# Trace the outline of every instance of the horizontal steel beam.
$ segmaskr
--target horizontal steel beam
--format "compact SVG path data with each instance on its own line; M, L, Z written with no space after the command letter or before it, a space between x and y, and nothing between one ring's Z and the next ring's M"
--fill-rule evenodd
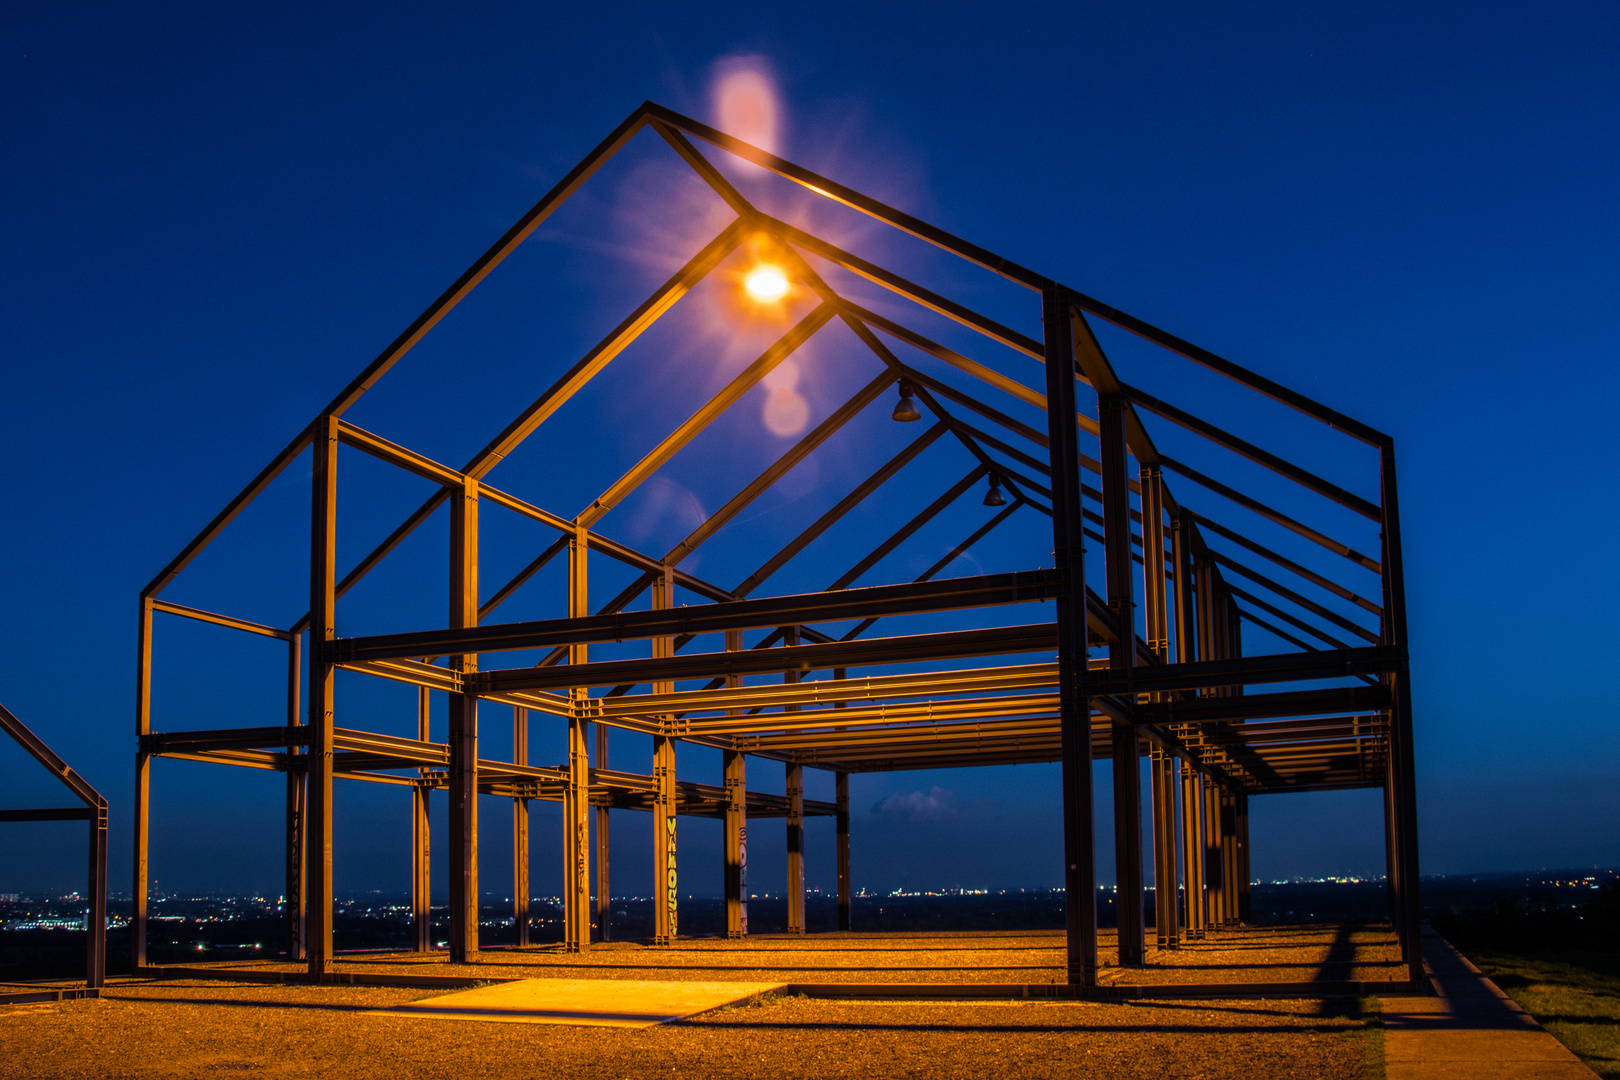
M1043 569L1000 574L681 607L434 631L339 639L324 647L325 656L337 664L431 655L468 654L698 634L815 622L932 612L1033 602L1053 598L1063 585L1057 570Z
M495 670L464 676L479 695L514 690L604 686L715 677L804 671L1035 652L1049 652L1055 648L1056 635L1053 624L1040 624L738 651L531 668Z

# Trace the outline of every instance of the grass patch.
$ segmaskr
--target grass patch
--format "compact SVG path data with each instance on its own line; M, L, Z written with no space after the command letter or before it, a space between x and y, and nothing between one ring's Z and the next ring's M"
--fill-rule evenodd
M1608 1080L1620 1080L1620 953L1581 952L1525 955L1485 949L1469 952L1469 959L1518 1004L1597 1073Z

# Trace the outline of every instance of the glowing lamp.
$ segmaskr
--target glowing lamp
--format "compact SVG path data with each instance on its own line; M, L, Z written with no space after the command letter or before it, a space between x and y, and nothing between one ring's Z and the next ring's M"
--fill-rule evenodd
M913 390L912 385L907 381L902 381L899 385L900 398L892 413L892 419L901 422L913 422L921 419L921 415L912 396Z
M789 283L784 273L775 266L765 264L756 267L748 273L744 279L744 287L749 296L755 301L763 303L771 303L782 299L788 291Z
M1001 478L995 474L991 474L989 481L990 486L983 500L985 506L997 507L1005 505L1007 500L1001 489Z

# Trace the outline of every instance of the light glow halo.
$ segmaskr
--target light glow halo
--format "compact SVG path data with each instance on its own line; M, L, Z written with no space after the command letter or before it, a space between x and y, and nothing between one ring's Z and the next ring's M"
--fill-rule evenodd
M748 272L744 279L744 288L751 299L761 303L774 303L784 298L789 289L789 283L785 274L780 268L770 264L760 264Z

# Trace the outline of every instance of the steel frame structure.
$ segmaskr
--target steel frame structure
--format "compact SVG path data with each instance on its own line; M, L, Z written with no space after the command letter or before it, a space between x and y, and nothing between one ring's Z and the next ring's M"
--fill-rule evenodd
M647 102L620 124L337 396L140 594L133 933L137 965L145 964L150 759L162 755L286 773L288 937L316 976L332 964L332 788L337 777L412 788L417 947L427 949L427 797L441 789L450 801L451 959L478 956L477 795L513 799L519 943L527 940L527 801L562 802L566 946L584 950L592 939L590 812L597 814L596 910L606 914L609 809L650 810L667 898L658 908L657 941L676 937L676 823L684 813L724 820L729 934L746 934L746 830L749 817L784 817L788 826L790 929L803 932L803 816L837 817L840 928L849 927L848 773L862 771L1061 761L1069 983L1097 984L1097 900L1092 833L1092 760L1113 762L1120 963L1141 964L1145 948L1140 759L1148 757L1159 947L1172 948L1248 916L1248 799L1257 793L1382 787L1392 912L1411 981L1422 983L1411 713L1394 449L1391 437L1074 289L702 123ZM736 214L729 224L461 468L450 467L349 423L345 411L601 166L645 128L659 136ZM751 236L767 236L817 303L755 362L578 515L561 516L489 484L490 470ZM796 348L836 320L871 350L876 377L664 556L646 554L601 533L600 521ZM811 451L898 384L914 393L932 418L913 442L733 589L681 569L682 562ZM280 472L308 449L313 460L309 614L285 630L166 602L159 595ZM160 611L282 640L288 649L287 724L278 727L161 733L152 729L152 616ZM1119 378L1093 329L1100 320L1375 450L1378 500L1365 499ZM698 146L754 165L1040 295L1040 338L996 321L758 209ZM755 598L757 587L937 440L955 440L977 465L821 593ZM334 626L337 600L446 503L451 530L448 625L419 632L340 639ZM1378 525L1382 547L1375 558L1155 447L1144 416L1194 434ZM336 555L338 447L350 447L434 482L436 492L360 562L341 574ZM987 476L1005 486L1011 501L914 582L852 588L856 579ZM1030 387L836 291L815 266L834 267L1044 366L1044 386ZM1173 496L1171 473L1377 576L1379 592L1369 599ZM335 725L332 677L340 668L419 687L418 738L378 735ZM953 580L936 575L1019 510L1051 517L1054 567ZM479 584L479 507L488 502L550 527L557 535L517 577L490 593ZM864 632L884 617L1010 607L1039 600L1051 617L1011 626L868 639ZM567 558L567 618L491 624L492 611L551 559ZM509 704L516 724L512 762L479 756L479 701ZM606 756L608 726L653 736L653 775L610 770ZM719 749L725 758L723 788L676 780L676 741ZM530 764L526 748L531 713L567 725L569 759L558 767ZM603 605L589 599L592 555L633 567L636 582ZM748 754L786 763L786 797L746 790ZM836 804L803 798L805 765L836 773ZM650 641L646 660L590 660L592 643ZM1299 647L1282 654L1245 655L1245 622ZM428 692L449 696L449 741L428 740ZM1035 653L1051 660L938 671L939 661ZM1106 593L1086 587L1085 540L1101 547ZM487 667L502 651L550 649L537 666ZM1043 411L1045 431L1006 414L1008 400ZM970 394L927 369L935 362L979 389ZM700 635L725 635L719 651L685 651ZM835 637L816 625L852 620L856 628ZM1352 619L1321 602L1330 597L1359 613ZM676 607L677 588L705 602ZM744 631L771 631L747 648Z
M0 728L68 789L83 805L79 807L32 809L0 809L0 822L83 821L88 822L86 986L82 992L62 990L43 991L32 994L0 992L0 999L13 1003L31 1000L60 1000L65 996L98 996L105 983L106 935L107 830L108 808L106 800L58 756L8 709L0 704Z

